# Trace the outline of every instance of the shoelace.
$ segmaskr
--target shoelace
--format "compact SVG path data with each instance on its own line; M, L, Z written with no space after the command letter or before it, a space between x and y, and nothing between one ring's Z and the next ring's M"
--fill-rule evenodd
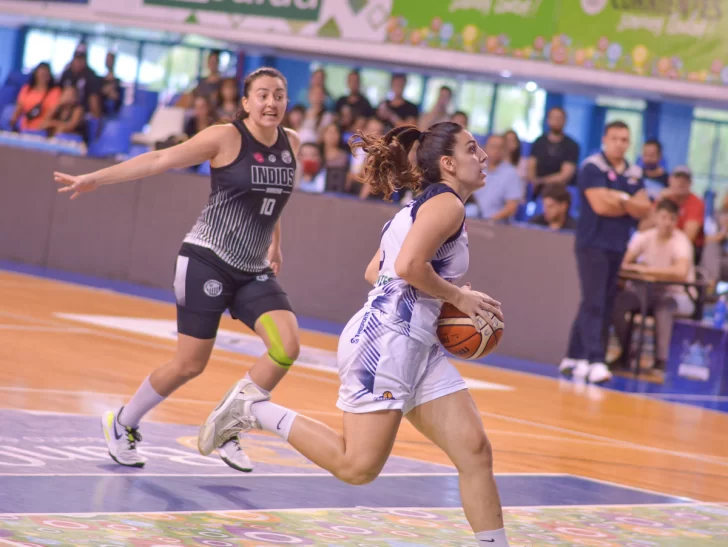
M253 416L244 414L240 412L232 411L232 417L239 422L234 429L234 433L242 432L246 432L252 429L258 428L258 423L257 419Z
M128 447L133 450L136 448L136 443L142 441L142 436L140 432L139 432L137 428L126 427Z

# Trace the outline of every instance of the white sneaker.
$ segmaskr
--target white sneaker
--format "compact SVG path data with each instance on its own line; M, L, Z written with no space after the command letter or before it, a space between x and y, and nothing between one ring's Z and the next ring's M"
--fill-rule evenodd
M245 472L251 472L253 469L253 465L250 459L240 446L239 440L237 436L236 436L226 442L220 447L218 449L221 459L230 467L238 471Z
M577 380L584 380L589 374L589 362L585 359L578 359L574 368L573 375Z
M215 449L235 437L241 432L245 432L255 428L260 428L257 420L251 413L252 403L268 400L270 396L261 392L255 384L249 380L243 379L238 382L225 396L201 427L198 436L198 449L201 454L208 455Z
M563 358L559 366L559 371L562 375L567 376L571 375L576 365L576 360L571 358L567 358Z
M600 384L608 381L612 379L612 374L608 368L605 363L592 363L589 367L588 377L588 381L593 384Z
M137 428L133 428L121 425L118 421L118 416L121 412L121 408L118 412L106 411L102 417L102 426L108 449L108 452L112 459L121 465L140 468L145 466L146 459L139 455L136 449L136 443L141 442L142 437Z

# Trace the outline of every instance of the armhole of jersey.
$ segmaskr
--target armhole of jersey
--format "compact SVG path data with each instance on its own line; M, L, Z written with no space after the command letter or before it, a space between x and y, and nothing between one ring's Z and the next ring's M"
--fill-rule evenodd
M247 145L246 132L242 121L238 120L234 120L232 124L237 130L240 134L241 142L240 150L237 157L230 163L224 166L220 167L211 167L211 171L217 171L229 168L237 164L244 158L247 151Z
M439 183L437 187L431 190L429 188L425 191L425 195L421 196L421 201L416 201L412 208L411 213L412 220L414 223L419 208L430 199L438 195L446 193L451 193L460 199L460 196L451 188L445 184ZM465 222L465 217L463 217L463 221L456 233L447 239L445 243L450 243L458 239L462 232ZM429 190L430 194L426 195Z

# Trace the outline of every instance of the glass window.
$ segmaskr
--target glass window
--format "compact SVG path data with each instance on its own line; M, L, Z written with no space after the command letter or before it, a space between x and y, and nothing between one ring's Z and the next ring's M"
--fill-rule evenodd
M643 116L642 112L637 112L629 110L608 109L605 118L605 126L614 121L622 121L630 128L630 145L626 155L627 160L632 163L635 162L642 148L643 136Z
M168 54L169 58L165 61L169 68L169 72L166 86L166 90L172 92L177 92L193 88L197 85L198 77L200 73L200 53L199 49L182 46L175 46L169 50Z
M642 99L637 99L609 96L597 96L595 101L597 105L602 106L621 109L642 110L646 109L646 101Z
M323 66L326 76L326 86L329 93L334 101L341 97L348 95L347 80L348 75L352 67L339 64L326 64Z
M469 129L473 134L480 135L486 135L490 130L490 114L492 105L494 90L494 84L486 82L465 81L460 84L455 101L455 109L467 113L469 118Z
M691 135L689 147L688 163L696 175L710 175L712 171L712 167L714 144L717 134L717 125L713 122L694 120L691 126Z
M167 64L170 48L166 46L151 44L143 44L141 55L142 59L139 71L139 85L154 91L161 91L165 89L166 83L166 78L168 69Z
M515 131L521 140L532 142L542 133L542 126L544 114L546 92L542 89L537 89L530 91L518 86L498 86L496 98L496 104L492 131L496 133L503 133L511 129Z
M360 71L362 92L374 107L375 107L385 99L390 87L391 75L388 71L376 69L365 68Z
M455 78L436 77L432 77L428 79L421 108L422 112L429 112L435 104L439 96L440 88L447 85L453 92L453 104L455 104L458 88L458 82Z
M405 99L417 105L420 105L423 99L424 87L424 79L422 75L414 73L407 73L407 83L403 94Z
M40 62L51 62L55 38L55 33L51 31L36 29L32 29L27 33L23 58L23 72L27 73L33 70ZM54 76L59 77L61 75L54 72Z
M715 160L714 171L715 175L721 178L728 178L728 123L721 123L716 125L718 139L719 139L717 152Z
M721 121L728 121L728 110L711 109L707 108L696 107L694 110L694 118Z
M72 60L75 49L81 41L81 34L59 34L56 37L52 50L51 65L52 71L54 75L60 76Z

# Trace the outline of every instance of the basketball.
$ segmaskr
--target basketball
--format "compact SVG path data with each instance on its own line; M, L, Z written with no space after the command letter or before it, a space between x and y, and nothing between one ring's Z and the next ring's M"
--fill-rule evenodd
M505 324L496 318L497 324L495 328L478 317L479 325L474 325L470 317L449 303L444 303L438 320L437 335L440 342L447 351L454 356L462 359L473 360L483 357L491 353L498 345L503 335Z

